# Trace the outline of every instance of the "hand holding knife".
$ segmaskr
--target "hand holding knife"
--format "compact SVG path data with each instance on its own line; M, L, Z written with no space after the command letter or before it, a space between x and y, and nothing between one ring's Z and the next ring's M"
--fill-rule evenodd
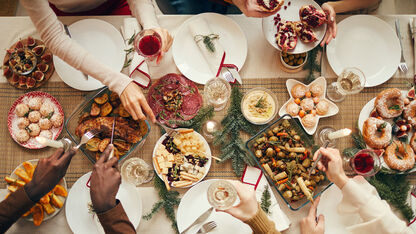
M111 137L110 144L113 144L114 133L116 120L116 117L114 117L112 128L112 132ZM111 152L110 153L109 157L108 159L112 158L114 155L114 147L113 147Z

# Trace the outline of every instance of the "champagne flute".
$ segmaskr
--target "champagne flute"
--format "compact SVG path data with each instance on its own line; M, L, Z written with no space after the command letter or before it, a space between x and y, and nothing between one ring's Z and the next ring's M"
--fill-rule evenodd
M152 167L142 159L137 157L133 157L124 162L122 166L121 167L121 173L122 179L127 181L128 182L133 184L137 187L144 183L147 183L152 180L152 179L154 175L154 171Z
M336 102L341 102L345 99L346 95L356 94L362 91L365 87L366 79L364 73L358 68L351 67L349 68L345 68L342 72L338 77L337 81L332 83L328 86L327 95L330 100Z

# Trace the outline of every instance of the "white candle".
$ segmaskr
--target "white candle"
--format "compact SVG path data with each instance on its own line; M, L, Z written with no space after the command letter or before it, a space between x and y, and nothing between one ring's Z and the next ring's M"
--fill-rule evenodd
M47 146L55 148L63 148L64 146L62 142L61 141L57 141L53 140L43 137L38 136L37 138L36 136L36 140L41 144L44 146Z
M343 137L350 135L352 131L350 129L346 128L333 132L328 134L328 139L331 140L337 139Z

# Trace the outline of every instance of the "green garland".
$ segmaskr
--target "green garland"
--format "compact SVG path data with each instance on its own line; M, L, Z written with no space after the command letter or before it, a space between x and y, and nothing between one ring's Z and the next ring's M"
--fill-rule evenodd
M176 191L168 191L166 187L164 182L157 176L155 176L154 182L154 186L158 192L158 193L160 200L154 204L150 212L144 215L143 215L142 219L149 220L157 213L163 208L167 217L171 220L172 224L172 228L174 229L176 233L179 233L176 220L175 209L179 204L181 199L179 197L179 193Z
M305 79L305 83L308 84L315 80L315 72L321 72L321 62L317 60L318 52L322 50L320 46L317 46L312 50L308 52L308 58L306 63L304 67L302 68L305 70L309 70L309 72ZM322 52L321 55L322 56L323 56Z
M245 148L244 144L240 136L240 132L243 131L249 134L255 134L255 129L253 125L244 118L241 111L241 104L242 94L238 85L234 85L232 88L231 97L231 101L228 113L221 122L223 129L215 134L214 144L220 146L221 150L221 159L220 164L231 158L232 163L232 167L236 175L239 177L241 176L243 171L246 164L253 165L253 163Z
M268 214L272 211L270 211L271 201L271 195L268 188L269 188L268 185L265 185L264 188L264 190L262 194L261 201L260 205L263 211L267 214Z
M179 120L173 121L168 122L172 124L175 123L178 127L187 128L191 128L200 133L203 123L214 116L214 107L211 105L208 106L204 107L201 108L196 116L190 120L186 121L181 121Z

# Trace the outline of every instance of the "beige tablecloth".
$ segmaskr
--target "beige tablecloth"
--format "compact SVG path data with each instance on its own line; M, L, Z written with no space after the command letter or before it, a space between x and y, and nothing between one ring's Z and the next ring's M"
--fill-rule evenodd
M241 26L247 38L248 45L248 55L244 66L240 73L243 79L292 78L302 78L306 75L305 71L297 73L287 73L283 71L277 66L278 60L278 53L263 37L261 26L261 19L248 18L238 15L229 16ZM4 32L0 38L0 57L3 57L6 49L18 38L23 38L36 32L29 18L25 17L0 17L0 29ZM33 225L22 220L13 226L8 233L54 233L58 231L63 234L71 232L65 220L65 212L61 211L58 216L51 220L46 222L40 228L34 228ZM413 60L413 51L411 41L409 36L407 23L410 16L380 16L394 28L394 18L400 18L404 48L404 55L409 66L409 72L405 75L397 72L394 77L397 78L412 77L414 73ZM166 218L162 211L150 221L142 221L137 232L144 233L173 233L170 227L170 223ZM277 194L277 198L282 209L288 216L292 223L291 228L283 233L300 233L299 226L299 220L307 215L309 205L299 211L293 212L286 206L281 198ZM161 26L168 29L174 35L179 26L190 16L165 16L159 16ZM173 62L170 51L163 60L162 65L157 69L152 69L151 73L153 77L158 77L169 72L177 72L177 69ZM143 211L146 213L157 199L156 193L152 187L147 188L140 188L143 204ZM112 24L118 29L122 25L124 16L105 16L93 18L102 19ZM66 24L70 24L85 17L64 17L60 19ZM326 77L331 78L336 77L330 66L326 62ZM59 76L55 73L52 77L50 82L60 82ZM10 172L0 171L0 176ZM5 78L1 77L0 82L6 82ZM342 16L337 18L339 20L346 17ZM13 155L4 155L7 157L13 157ZM4 196L0 192L0 198ZM6 126L1 126L1 128L6 128ZM181 190L181 195L185 192Z

